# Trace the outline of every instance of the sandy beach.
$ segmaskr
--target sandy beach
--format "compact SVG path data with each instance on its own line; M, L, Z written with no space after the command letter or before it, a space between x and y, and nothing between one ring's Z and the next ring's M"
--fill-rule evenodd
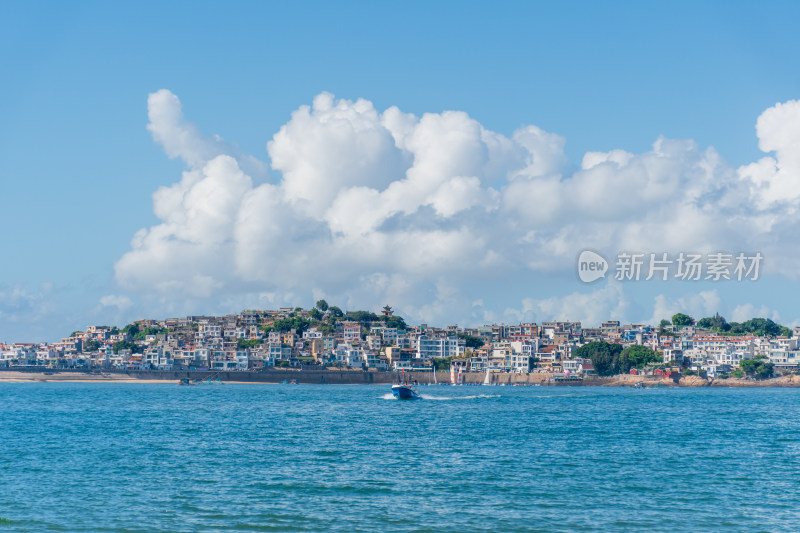
M135 383L164 384L176 384L180 381L176 378L170 379L154 379L150 377L137 377L129 374L104 372L96 373L62 371L52 372L28 372L0 371L0 383L46 383L50 382L57 383ZM259 382L247 381L225 380L224 384L252 384Z
M106 383L110 382L119 383L176 383L176 380L166 380L138 379L122 374L112 374L108 373L92 374L77 372L56 372L52 373L0 371L0 383L27 383L58 382L89 383Z
M131 371L127 372L113 371L27 370L9 370L0 370L0 383L46 383L50 382L93 383L133 383L176 384L182 379L194 381L210 379L219 380L226 384L266 384L287 383L291 381L320 384L352 384L391 383L396 380L395 373L374 373L358 371L305 371L276 369L264 372L198 371ZM380 375L377 380L373 374Z

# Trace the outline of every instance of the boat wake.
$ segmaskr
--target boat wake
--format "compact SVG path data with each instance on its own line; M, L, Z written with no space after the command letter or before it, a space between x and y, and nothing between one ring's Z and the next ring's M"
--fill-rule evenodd
M445 397L443 396L433 396L422 393L421 398L426 400L441 401L448 401L469 400L482 399L499 398L501 395L482 394L478 395ZM396 400L392 393L381 395L381 399L388 400Z
M501 395L482 394L478 395L462 396L447 397L439 396L432 396L424 394L423 393L422 398L427 400L446 401L470 400L479 399L499 398Z

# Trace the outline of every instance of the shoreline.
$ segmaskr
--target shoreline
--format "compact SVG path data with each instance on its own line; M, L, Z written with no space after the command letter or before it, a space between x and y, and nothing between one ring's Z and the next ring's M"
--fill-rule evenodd
M0 371L0 383L56 383L60 382L67 383L175 383L175 380L140 379L132 377L109 375L90 375L80 372L37 372Z
M391 384L397 382L399 374L392 372L342 370L308 370L286 369L251 372L171 371L108 371L5 369L0 371L0 383L122 383L177 384L180 379L187 378L194 380L219 377L224 384L278 384L295 380L300 384ZM562 383L550 382L552 374L546 373L526 374L492 374L490 385L528 386L586 386L663 388L682 387L751 388L800 388L800 375L783 376L760 381L734 378L706 380L698 376L684 376L677 380L649 376L625 375L602 377L588 377L580 381ZM407 380L433 386L431 373L406 373ZM468 373L463 376L465 385L483 385L485 375L481 373ZM449 384L449 372L436 372L438 384Z

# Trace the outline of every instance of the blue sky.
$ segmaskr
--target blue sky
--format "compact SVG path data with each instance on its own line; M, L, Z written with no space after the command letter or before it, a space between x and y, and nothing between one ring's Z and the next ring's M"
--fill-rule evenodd
M798 6L795 2L535 3L410 2L401 4L297 2L44 3L7 1L0 4L0 218L4 259L0 266L0 342L53 340L91 324L123 324L138 318L226 312L286 303L308 306L320 295L345 307L379 308L388 302L414 321L474 323L561 318L591 320L614 312L629 320L645 320L677 310L743 316L752 311L795 324L800 314L791 295L796 293L796 196L791 194L798 121L788 105L777 109L758 136L755 125L763 112L800 98ZM412 168L426 141L392 150L383 146L387 132L364 144L358 138L339 147L322 99L305 122L293 115L324 92L334 95L330 103L377 128L389 107L416 118L416 136L429 139L481 130L516 145L514 134L532 125L557 148L522 150L537 163L553 159L550 168L524 175L527 185L509 188L524 156L491 156L470 166ZM764 246L765 276L753 283L578 283L573 259L586 246L610 256L634 245L643 252L707 250L753 251ZM215 179L205 169L214 157L230 155L251 179L225 207L231 228L207 239L212 220L198 216L192 179L182 182L183 203L163 200L161 216L154 213L154 192L177 185L186 171L226 189L237 172L226 166ZM636 199L646 211L610 193L596 199L610 209L597 211L569 200L588 178L643 191L664 183L653 162L668 159L677 182ZM633 154L604 174L585 165L586 152ZM330 202L301 207L318 178L331 187ZM469 158L463 147L442 144L431 157ZM403 195L376 196L410 175L417 179ZM147 112L175 113L179 105L183 116L175 123L153 123ZM694 145L653 149L659 138L693 141ZM715 166L696 194L685 192L707 166ZM383 211L356 222L362 207L380 201ZM296 154L319 158L313 180ZM777 170L746 168L764 157L774 157ZM187 162L187 153L202 145L210 150L199 161ZM648 214L663 206L674 220L651 221ZM435 190L419 183L456 171ZM179 282L197 277L210 285L196 291ZM377 118L354 110L359 98L369 103ZM267 144L283 127L288 132L269 154ZM327 274L288 266L287 256ZM188 131L197 135L176 149L173 142ZM457 210L446 199L471 201L469 209ZM143 228L150 237L147 245L131 242ZM386 177L359 176L364 159L373 173ZM427 253L415 262L401 260L415 250ZM189 239L186 249L164 244ZM230 254L231 264L210 261ZM281 238L260 238L273 229ZM444 119L446 110L466 114Z

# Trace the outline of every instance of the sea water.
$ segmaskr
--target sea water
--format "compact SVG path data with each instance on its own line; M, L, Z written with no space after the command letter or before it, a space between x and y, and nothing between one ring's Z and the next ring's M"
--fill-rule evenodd
M645 389L573 387L420 386L424 400L396 401L385 386L237 385L180 387L176 385L135 384L0 384L0 531L325 531L760 531L797 530L800 510L800 389Z

